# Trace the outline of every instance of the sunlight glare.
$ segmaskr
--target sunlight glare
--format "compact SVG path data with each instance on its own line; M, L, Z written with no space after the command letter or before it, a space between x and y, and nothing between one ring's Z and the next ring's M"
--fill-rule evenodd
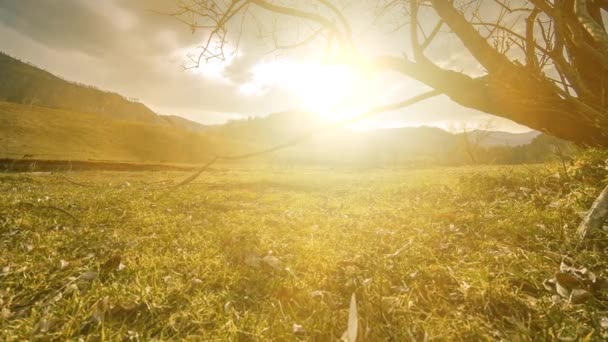
M284 60L275 60L275 61L259 64L252 69L252 80L240 86L239 91L245 95L262 95L274 86L284 89L295 95L299 100L300 109L313 113L328 121L337 121L361 112L374 105L378 98L376 93L363 71L351 64L296 63Z

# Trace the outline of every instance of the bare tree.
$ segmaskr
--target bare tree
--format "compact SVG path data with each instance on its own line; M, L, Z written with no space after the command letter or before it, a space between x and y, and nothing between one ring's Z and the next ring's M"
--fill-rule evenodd
M492 134L492 130L494 127L493 121L491 119L483 122L477 125L470 125L465 122L458 124L452 124L449 131L457 135L460 139L465 152L469 158L470 163L476 166L479 162L478 155L484 144L487 144Z
M608 94L606 86L608 74L608 35L602 17L608 8L607 0L376 0L378 20L390 13L396 24L409 27L409 39L403 39L404 49L409 48L413 57L380 55L372 57L368 64L379 72L392 71L420 81L462 105L512 120L521 124L582 145L608 147ZM226 58L228 46L237 49L245 20L256 20L256 15L265 12L265 18L290 18L294 24L308 26L311 34L298 41L294 40L288 44L276 44L278 48L295 47L319 39L326 39L329 46L336 46L356 56L358 50L351 27L351 18L339 6L345 1L335 0L310 0L306 1L284 0L179 0L174 16L185 22L194 30L200 29L207 35L200 48L202 52L193 58L194 66L213 58ZM424 52L442 39L458 39L464 51L477 62L485 74L476 76L443 68ZM258 23L261 31L266 23Z

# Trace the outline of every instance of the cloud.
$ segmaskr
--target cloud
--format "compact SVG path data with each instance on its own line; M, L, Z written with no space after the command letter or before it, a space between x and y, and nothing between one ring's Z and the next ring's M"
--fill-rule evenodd
M119 1L58 0L52 1L22 0L3 2L0 6L0 29L4 41L3 47L7 52L74 81L92 84L105 89L116 91L130 97L138 98L153 108L161 108L175 112L182 110L192 113L199 109L202 122L206 112L220 113L227 112L226 118L233 118L235 112L247 112L249 104L245 101L235 101L238 94L235 87L201 73L184 71L182 67L185 63L185 51L196 44L201 37L189 34L187 28L173 19L153 12L167 10L165 1L145 1L141 0ZM213 114L216 121L218 114Z
M107 27L107 22L83 2L68 0L46 1L23 0L21 1L11 1L3 2L0 12L0 20L6 25L43 44L64 49L74 49L91 54L101 54L113 48L114 42L99 27Z
M236 84L240 84L248 82L252 76L252 71L255 66L260 62L260 57L252 54L246 54L235 59L230 65L226 67L223 73L225 77L229 79Z

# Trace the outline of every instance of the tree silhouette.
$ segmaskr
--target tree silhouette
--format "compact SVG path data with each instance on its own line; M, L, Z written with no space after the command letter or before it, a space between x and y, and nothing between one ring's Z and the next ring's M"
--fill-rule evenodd
M608 113L606 109L608 74L608 35L602 19L608 9L607 0L377 0L373 2L378 22L392 21L398 28L406 27L410 37L402 39L403 50L411 51L408 56L374 55L367 51L365 63L376 72L393 72L418 80L461 105L495 115L582 145L608 147ZM357 21L357 13L348 10L349 0L313 0L307 1L285 0L180 0L173 15L190 26L193 31L202 30L206 36L198 54L191 57L195 68L211 58L225 59L229 49L237 50L243 30L253 27L245 21L259 21L256 30L264 30L264 22L288 18L290 24L308 32L304 39L291 38L288 44L279 43L278 32L265 32L273 38L276 48L293 48L322 39L327 40L326 48L337 47L356 60L360 54L351 24ZM476 62L481 76L442 67L427 51L451 39L459 41L462 51Z

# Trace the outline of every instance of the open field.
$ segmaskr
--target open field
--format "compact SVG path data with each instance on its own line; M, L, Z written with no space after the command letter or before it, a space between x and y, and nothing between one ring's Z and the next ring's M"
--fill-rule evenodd
M585 171L585 164L565 169L557 166L449 168L420 170L320 170L310 169L288 170L254 169L212 170L187 186L168 191L164 186L188 177L188 172L81 172L58 174L0 174L0 335L7 339L83 339L236 340L337 340L346 329L351 295L356 294L359 323L359 341L456 340L600 340L608 338L608 307L603 286L588 288L590 295L583 298L561 297L542 283L554 277L563 259L573 267L588 267L602 285L608 263L600 240L593 248L578 245L574 235L580 212L589 207L605 176Z

